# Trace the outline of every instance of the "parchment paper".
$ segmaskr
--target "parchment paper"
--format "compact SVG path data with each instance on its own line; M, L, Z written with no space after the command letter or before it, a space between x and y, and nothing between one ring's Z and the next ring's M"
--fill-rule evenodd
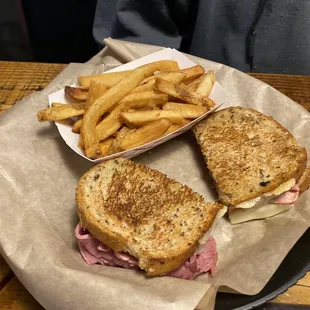
M183 280L168 277L146 278L143 273L114 267L88 266L79 254L73 232L78 220L76 215L75 192L77 181L84 172L91 167L91 163L82 158L71 150L60 137L54 124L36 122L36 112L48 105L47 95L75 82L77 76L109 69L160 49L156 47L108 39L104 50L85 64L71 64L43 91L27 97L0 117L0 144L1 148L0 165L0 251L12 269L33 296L47 309L194 309L204 295L203 302L196 308L203 309L213 307L216 288L221 284L245 294L256 294L263 288L288 252L310 225L310 190L300 197L294 209L269 219L232 226L224 218L219 224L215 233L219 254L219 261L215 278L211 279L205 274L193 281ZM236 70L223 65L190 56L193 61L214 69L219 82L229 92L231 100L229 104L255 108L267 115L271 115L293 133L299 142L310 151L310 115L306 110L269 86ZM155 168L180 181L187 184L210 200L217 198L208 181L207 173L201 154L191 133L187 133L134 159Z

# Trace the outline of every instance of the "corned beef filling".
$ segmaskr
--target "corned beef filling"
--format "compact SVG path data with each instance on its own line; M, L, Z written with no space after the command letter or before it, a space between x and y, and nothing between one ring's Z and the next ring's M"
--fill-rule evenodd
M129 269L133 269L140 270L137 259L128 253L122 252L117 253L95 238L86 230L84 231L80 224L78 224L75 230L75 235L78 241L79 248L82 256L87 264L100 264L110 266L121 267ZM199 254L197 253L193 254L186 262L177 269L167 275L174 277L185 279L192 279L196 276L202 273L209 272L213 276L218 257L216 247L216 243L214 238L210 237L203 247Z
M285 205L294 204L298 198L299 196L300 188L298 184L295 184L290 190L283 193L276 198L273 202L275 204L281 204Z

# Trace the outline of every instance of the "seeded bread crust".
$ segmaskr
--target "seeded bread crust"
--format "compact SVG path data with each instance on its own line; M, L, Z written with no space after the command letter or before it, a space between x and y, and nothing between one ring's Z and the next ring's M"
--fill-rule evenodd
M201 195L197 194L187 187L159 172L126 159L118 158L95 166L83 175L78 184L76 195L79 216L83 228L88 230L92 235L117 252L124 251L129 253L138 259L139 268L144 269L149 276L164 275L176 269L186 261L194 253L198 246L198 241L208 230L212 224L219 210L224 207L220 204L215 202L211 203L206 203Z
M206 119L195 126L193 130L204 157L211 176L214 181L221 203L231 207L271 191L290 178L294 178L298 181L306 168L307 158L306 150L298 144L294 137L280 124L272 118L252 109L248 109L240 107L231 107L213 113Z
M300 179L299 178L298 184L300 188L300 195L309 188L310 184L310 166L307 166L303 174Z

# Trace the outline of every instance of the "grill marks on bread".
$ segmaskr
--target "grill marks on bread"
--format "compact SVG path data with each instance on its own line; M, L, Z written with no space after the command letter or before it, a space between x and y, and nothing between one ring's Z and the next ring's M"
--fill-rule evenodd
M216 112L200 123L194 129L194 133L204 155L208 168L217 188L221 201L225 204L232 206L247 200L261 195L274 189L283 182L294 176L298 181L305 167L307 158L305 149L301 147L290 133L277 122L271 118L255 110L238 107L232 107Z
M194 192L188 187L176 181L157 171L125 159L117 159L107 161L94 167L81 177L77 190L77 201L79 214L83 228L87 228L92 235L116 251L125 251L138 258L140 268L146 270L149 275L164 274L175 269L186 261L195 251L198 245L198 241L211 226L217 213L223 206L217 203L206 203L201 195Z
M107 212L111 215L116 214L119 219L125 221L128 225L137 226L147 224L149 218L156 219L163 221L162 213L170 212L172 217L178 218L180 212L178 206L186 204L192 201L193 192L188 187L183 187L179 184L173 183L168 178L163 175L156 176L155 171L150 170L147 175L140 172L137 166L132 165L125 168L124 172L115 172L109 185L107 197L108 201L106 208ZM197 203L203 203L202 197L197 198ZM172 221L166 218L163 224L167 224ZM175 207L171 208L174 203ZM178 190L178 195L175 194Z

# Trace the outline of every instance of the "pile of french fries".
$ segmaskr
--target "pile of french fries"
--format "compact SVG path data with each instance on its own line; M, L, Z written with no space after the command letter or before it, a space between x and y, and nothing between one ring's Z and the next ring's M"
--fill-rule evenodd
M202 66L198 65L181 70L176 62L171 60L163 60L144 65L133 70L78 77L78 81L81 87L65 86L65 93L73 102L69 104L61 103L52 103L51 107L38 112L37 117L39 121L58 121L68 119L74 119L72 132L79 134L79 146L89 158L96 159L140 146L173 132L210 110L216 104L208 97L215 82L215 76L213 71L206 72Z

